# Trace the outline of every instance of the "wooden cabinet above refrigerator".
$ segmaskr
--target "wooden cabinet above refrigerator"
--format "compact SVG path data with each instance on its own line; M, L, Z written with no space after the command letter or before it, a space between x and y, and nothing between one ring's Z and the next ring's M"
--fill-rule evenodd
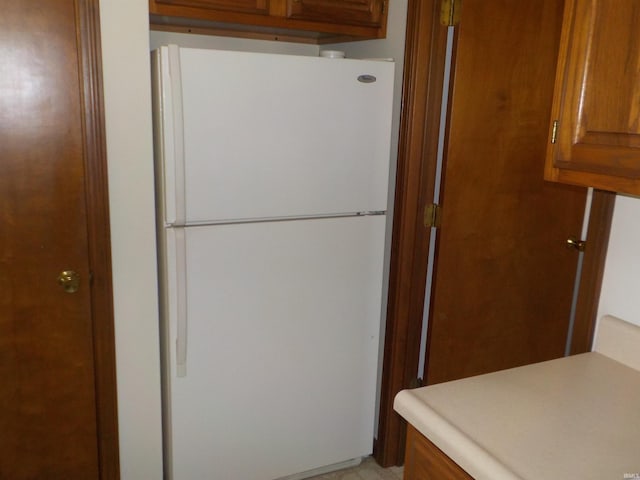
M600 189L636 195L640 195L640 80L640 2L629 0L598 0L588 1L570 0L566 2L555 89L555 95L550 127L550 143L547 151L545 178L554 181L594 187Z
M384 38L386 34L387 4L388 0L149 0L151 29L255 38L322 44L332 42Z

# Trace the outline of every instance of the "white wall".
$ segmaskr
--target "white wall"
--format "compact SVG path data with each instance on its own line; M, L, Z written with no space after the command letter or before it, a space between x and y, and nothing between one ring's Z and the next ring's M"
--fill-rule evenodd
M151 112L149 71L148 0L102 0L100 4L110 206L115 318L116 352L121 474L123 480L162 479L160 380L156 265Z
M606 314L610 314L640 326L640 198L617 195L615 207L600 299L598 318Z

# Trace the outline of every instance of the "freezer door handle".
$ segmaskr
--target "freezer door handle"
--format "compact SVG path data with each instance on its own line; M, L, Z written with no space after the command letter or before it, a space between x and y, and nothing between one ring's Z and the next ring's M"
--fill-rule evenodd
M161 98L162 106L164 143L162 168L163 172L165 215L165 222L172 225L184 225L186 221L185 180L184 114L183 109L182 80L180 50L175 44L163 47L162 74L163 92Z

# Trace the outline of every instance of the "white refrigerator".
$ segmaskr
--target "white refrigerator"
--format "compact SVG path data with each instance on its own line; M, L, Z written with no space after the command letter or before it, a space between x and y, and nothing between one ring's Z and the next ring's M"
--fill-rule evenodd
M390 148L390 129L394 63L388 62L181 48L172 45L153 51L154 106L162 344L165 478L176 480L271 480L279 478L302 478L330 466L348 464L372 452L381 321L381 302Z

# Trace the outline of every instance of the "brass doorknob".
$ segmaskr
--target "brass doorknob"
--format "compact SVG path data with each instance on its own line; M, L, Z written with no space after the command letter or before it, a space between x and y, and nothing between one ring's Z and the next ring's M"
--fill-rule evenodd
M57 279L59 285L63 288L65 292L70 293L74 293L78 291L80 280L80 276L74 271L62 271L59 275Z
M569 237L566 242L567 249L568 248L573 248L581 252L585 250L586 245L586 241L576 239L575 237Z

